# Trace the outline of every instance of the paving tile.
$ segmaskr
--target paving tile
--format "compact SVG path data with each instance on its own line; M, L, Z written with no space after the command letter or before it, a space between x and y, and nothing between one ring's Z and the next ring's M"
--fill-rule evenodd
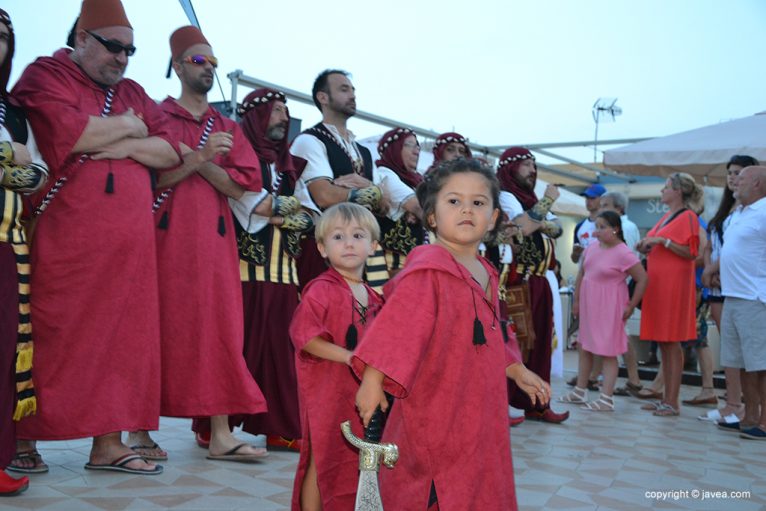
M571 410L571 419L559 426L529 421L510 431L520 511L559 510L631 511L644 509L752 511L766 509L766 445L719 431L713 424L695 420L701 410L685 407L680 418L658 418L638 408L645 402L632 398L617 398L617 411L609 414L598 414L555 403L556 411ZM299 455L293 452L275 452L255 465L205 460L206 451L196 446L188 420L162 418L160 430L152 435L169 453L170 460L161 463L166 470L161 475L149 477L114 473L94 473L83 470L92 443L88 439L59 442L40 442L38 448L51 468L48 474L32 475L30 489L21 496L2 500L1 511L49 510L54 511L149 511L165 509L188 511L283 511L289 509L292 495L293 478ZM659 500L646 496L648 491L696 490L751 491L749 499L697 499ZM552 382L555 396L567 391L562 378ZM237 431L237 436L250 443L263 441ZM567 352L564 367L575 367L576 360ZM685 387L682 395L693 395L697 390Z

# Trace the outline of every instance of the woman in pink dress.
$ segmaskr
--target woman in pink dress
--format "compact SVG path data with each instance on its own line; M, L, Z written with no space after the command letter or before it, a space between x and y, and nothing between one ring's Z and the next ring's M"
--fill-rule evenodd
M613 391L618 371L617 356L627 352L627 336L625 330L625 322L631 315L641 299L647 283L647 274L637 257L625 243L619 214L611 211L604 211L597 216L594 236L599 242L593 243L586 248L577 279L572 314L580 317L580 331L579 338L582 348L579 360L577 382L573 390L561 398L560 402L585 404L583 408L593 411L614 411ZM596 400L588 402L587 384L593 361L593 355L603 356L603 374L604 378L601 396ZM629 275L637 282L633 297L629 299L626 279Z

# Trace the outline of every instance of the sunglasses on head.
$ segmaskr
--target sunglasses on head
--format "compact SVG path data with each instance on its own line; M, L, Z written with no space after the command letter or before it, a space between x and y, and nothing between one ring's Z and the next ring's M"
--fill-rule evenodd
M201 66L202 66L208 63L214 68L217 68L218 64L218 60L215 56L197 55L191 55L186 57L181 61Z
M105 47L110 53L114 54L118 54L124 51L127 57L133 56L137 48L132 45L124 45L117 41L106 39L99 35L88 30L85 31Z

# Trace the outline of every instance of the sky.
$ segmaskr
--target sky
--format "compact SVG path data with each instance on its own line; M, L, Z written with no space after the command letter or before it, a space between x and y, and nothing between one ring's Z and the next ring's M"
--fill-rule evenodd
M240 68L245 74L309 94L316 74L329 67L351 71L359 109L439 132L456 130L478 144L495 145L592 140L595 132L590 108L598 97L616 97L624 113L613 123L600 124L599 139L613 139L661 136L742 117L766 110L766 68L763 61L766 2L755 0L645 0L640 2L616 0L548 0L400 1L374 2L295 0L268 3L258 0L193 0L201 27L220 60L218 74L227 101L232 91L227 74ZM122 0L134 30L136 50L125 75L139 82L155 100L180 94L177 78L165 79L169 56L168 37L175 29L189 23L178 0ZM62 47L80 8L80 0L3 0L3 6L11 15L17 36L11 83L15 82L27 64ZM320 119L318 109L290 101L291 113L309 127ZM382 133L386 129L353 119L348 125L360 137ZM593 149L560 151L583 161L593 161ZM209 94L212 101L222 100L218 87Z

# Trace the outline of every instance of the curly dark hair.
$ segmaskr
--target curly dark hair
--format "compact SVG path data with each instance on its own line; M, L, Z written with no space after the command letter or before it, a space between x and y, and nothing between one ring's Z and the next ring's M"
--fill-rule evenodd
M487 180L493 209L500 208L500 186L494 171L490 167L475 159L458 158L454 160L441 162L437 167L429 170L424 179L418 186L416 190L416 195L423 212L422 224L429 227L427 220L429 216L435 213L437 195L451 176L458 173L467 173L472 172L480 174ZM500 228L500 218L485 238L485 242L494 240Z

